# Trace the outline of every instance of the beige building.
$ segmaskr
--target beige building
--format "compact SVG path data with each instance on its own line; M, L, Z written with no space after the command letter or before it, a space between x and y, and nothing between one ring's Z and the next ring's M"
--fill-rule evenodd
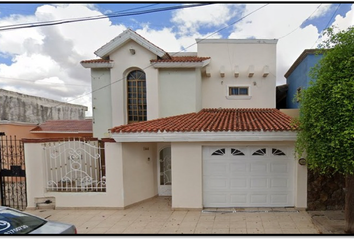
M276 69L276 48L277 40L259 39L217 39L197 40L198 51L193 53L168 53L135 32L128 29L95 52L99 59L81 61L83 67L91 69L93 109L93 137L112 139L105 144L106 166L106 193L54 193L59 205L67 207L112 207L123 208L132 204L157 196L172 196L172 209L202 209L206 207L286 207L307 208L307 169L305 165L300 165L294 151L296 133L291 124L291 117L275 109ZM32 190L38 195L50 196L38 190ZM30 151L41 147L36 145Z

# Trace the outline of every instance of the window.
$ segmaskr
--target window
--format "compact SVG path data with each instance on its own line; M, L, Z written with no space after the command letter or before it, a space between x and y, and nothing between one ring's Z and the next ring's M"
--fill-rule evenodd
M219 149L214 152L210 155L215 156L225 155L225 148L221 148L223 149Z
M138 122L147 120L147 116L146 85L146 77L144 72L140 70L134 70L129 73L127 77L127 99L128 119L128 123Z
M286 154L282 151L278 149L272 148L272 154L278 156L282 156Z
M247 87L229 87L229 96L248 96L249 94L249 88Z
M262 156L266 155L266 148L261 148L263 149L260 149L256 151L251 155L255 156Z
M234 156L244 156L245 154L241 151L237 149L231 148L231 154Z

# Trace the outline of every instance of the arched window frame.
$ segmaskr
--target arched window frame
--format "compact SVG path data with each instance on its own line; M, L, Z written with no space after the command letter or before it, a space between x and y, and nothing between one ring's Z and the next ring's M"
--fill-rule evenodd
M128 72L126 79L127 85L126 89L127 91L127 115L128 123L132 123L136 122L145 121L147 120L147 103L146 94L147 96L146 89L146 76L145 72L139 69L135 69Z

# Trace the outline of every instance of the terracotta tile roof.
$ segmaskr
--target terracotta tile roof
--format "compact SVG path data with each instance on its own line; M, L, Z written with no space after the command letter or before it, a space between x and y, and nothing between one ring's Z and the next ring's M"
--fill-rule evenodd
M160 62L158 63L165 62L198 62L203 62L205 60L210 59L210 57L205 57L187 56L177 56L179 57L174 56L176 57L171 57L171 59L154 59L149 61L152 62Z
M112 133L126 133L149 132L199 132L203 131L208 132L233 131L293 131L294 129L291 124L292 118L276 109L204 109L199 112L163 118L142 122L119 126L110 129Z
M114 61L112 60L97 59L94 59L90 60L84 60L79 63L111 63Z
M43 123L31 130L31 131L48 132L64 132L62 133L71 132L92 132L92 122L91 118L86 120L53 120L47 121Z

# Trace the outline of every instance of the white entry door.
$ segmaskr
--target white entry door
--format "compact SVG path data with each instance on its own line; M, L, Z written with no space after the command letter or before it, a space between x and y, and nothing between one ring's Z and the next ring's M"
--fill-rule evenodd
M172 187L171 168L171 147L167 147L163 149L162 149L159 154L159 160L158 169L159 177L158 182L159 186L158 188L158 192L160 196L171 196L172 194L172 190L171 185Z
M294 158L287 147L270 147L261 146L257 147L203 147L203 203L204 207L281 207L294 206Z

